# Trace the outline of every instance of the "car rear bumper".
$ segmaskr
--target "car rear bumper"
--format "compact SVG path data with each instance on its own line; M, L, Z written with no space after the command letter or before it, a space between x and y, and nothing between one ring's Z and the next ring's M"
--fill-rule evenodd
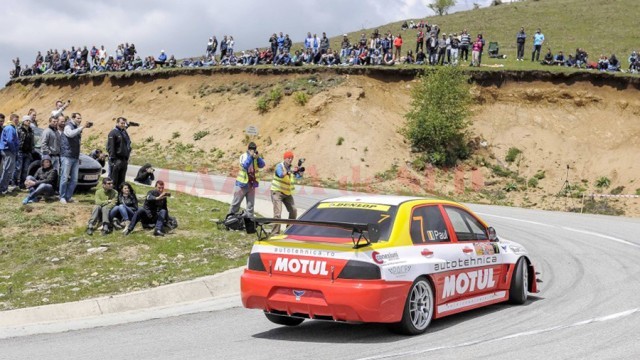
M246 269L241 278L241 293L243 305L247 308L261 309L270 312L292 316L314 319L355 322L377 322L386 323L397 322L401 321L405 300L412 282L392 282L380 280L351 280L337 279L333 282L327 279L318 279L276 275L270 276L265 272L250 270Z

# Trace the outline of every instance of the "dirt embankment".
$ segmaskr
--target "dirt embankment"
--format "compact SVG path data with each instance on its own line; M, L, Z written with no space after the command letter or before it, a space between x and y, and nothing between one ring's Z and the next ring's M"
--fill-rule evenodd
M214 172L227 172L250 139L257 142L268 163L275 164L285 149L293 149L298 157L305 157L309 174L321 179L350 183L376 184L375 188L391 191L430 189L445 194L456 193L454 175L440 172L434 187L429 176L410 167L413 155L399 131L403 125L416 75L416 70L392 71L385 69L332 69L289 71L262 69L243 71L176 71L155 77L138 74L116 77L95 76L77 79L30 79L11 83L0 92L1 112L24 114L32 107L39 111L41 124L57 99L74 99L70 111L78 111L97 124L90 132L96 144L103 144L116 116L124 116L144 125L129 130L135 144L146 142L150 163L158 156L148 149L172 152L165 146L179 142L199 150L196 157L209 157L217 149ZM472 75L474 82L473 134L482 144L481 151L463 167L464 188L480 187L493 190L488 195L477 192L469 200L490 201L497 192L503 202L524 206L553 207L553 198L563 186L569 164L569 182L589 193L602 190L594 188L595 179L606 177L611 180L610 189L623 186L622 194L635 194L640 170L635 164L640 160L640 79L633 77L614 77L607 74L565 74L510 72L476 72ZM261 114L256 107L260 98L268 96L278 86L285 94L278 105ZM523 151L515 162L505 162L505 156L512 146ZM516 174L510 178L495 174L494 165L501 165ZM633 199L624 201L628 215L640 213ZM476 167L482 176L481 185L471 185L471 172ZM536 185L530 187L526 181L541 171L546 175ZM250 124L258 127L259 137L249 138L244 131ZM299 92L308 94L304 105L295 94ZM208 132L204 137L194 141L194 134ZM517 189L508 184L515 181Z

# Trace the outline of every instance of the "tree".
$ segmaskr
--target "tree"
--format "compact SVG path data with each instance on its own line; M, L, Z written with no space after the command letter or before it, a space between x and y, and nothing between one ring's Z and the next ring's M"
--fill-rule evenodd
M455 5L456 1L454 0L431 0L433 1L429 4L427 6L438 15L441 16L448 13L448 9L451 7Z
M407 120L402 132L411 143L414 150L423 153L426 161L437 166L454 166L459 159L465 159L471 154L467 141L470 122L468 118L471 101L469 78L457 67L438 67L432 72L422 75L417 84L412 90L411 110L404 116Z

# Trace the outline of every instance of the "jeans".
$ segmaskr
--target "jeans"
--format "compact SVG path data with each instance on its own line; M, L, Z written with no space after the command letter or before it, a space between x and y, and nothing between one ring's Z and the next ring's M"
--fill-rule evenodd
M254 218L254 212L255 190L253 186L249 185L242 187L235 185L234 190L234 194L232 202L230 207L229 214L234 214L238 212L243 199L246 198L246 216L249 218Z
M51 161L52 167L56 170L59 175L60 173L60 156L49 156L51 157Z
M75 190L77 183L78 179L79 163L79 159L77 159L66 157L62 157L61 160L60 188L59 189L60 199L64 199L67 201L71 198Z
M4 192L8 190L8 186L9 182L12 178L15 170L16 160L16 154L7 150L2 150L3 163L2 164L2 173L0 177L0 192Z
M21 188L25 188L24 183L28 174L28 170L32 160L32 156L31 153L24 153L19 151L16 157L16 161L15 168L13 176L13 181L15 185Z
M532 54L531 61L534 61L534 57L535 57L535 61L539 61L540 53L541 49L541 45L534 45L534 48Z
M458 63L458 56L459 52L458 48L453 48L450 50L450 54L451 60L450 64L455 65L459 64Z
M109 215L110 222L111 221L119 215L120 218L124 221L128 221L132 219L134 215L134 210L130 208L123 204L115 206L110 212Z
M40 196L50 196L54 194L54 190L53 185L45 183L42 183L36 187L36 186L29 188L29 192L28 199L32 200ZM37 181L36 180L33 176L27 176L27 180Z
M134 214L128 228L131 232L135 227L135 226L140 220L144 223L149 223L155 221L155 229L162 231L164 223L169 215L166 209L159 210L155 216L148 211L143 208L139 208Z
M517 43L517 59L519 60L523 59L524 55L524 48L525 44L523 43Z

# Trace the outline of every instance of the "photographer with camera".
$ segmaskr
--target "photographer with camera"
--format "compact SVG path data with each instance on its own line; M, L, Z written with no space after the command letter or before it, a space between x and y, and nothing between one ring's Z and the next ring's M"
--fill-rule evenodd
M155 185L155 189L148 192L144 203L143 207L137 210L133 216L128 226L124 229L123 233L125 236L131 233L134 229L136 224L140 221L144 224L150 224L155 222L154 236L164 236L163 226L169 221L169 215L167 205L167 198L171 196L171 193L165 191L165 185L162 180L158 180ZM169 228L172 228L169 222Z
M116 121L116 126L108 135L107 146L107 150L109 157L109 163L110 171L109 175L113 180L115 188L119 188L125 180L131 148L131 142L128 134L126 130L127 126L127 119L123 117L119 117Z
M60 187L59 191L60 195L60 201L63 205L69 202L73 202L72 196L77 185L79 168L79 161L82 133L85 128L89 128L93 126L93 122L87 122L86 126L81 126L82 121L82 117L80 113L73 113L70 119L65 126L61 138L61 160Z
M282 205L284 204L289 214L288 219L297 219L297 211L293 197L294 187L294 179L302 176L302 172L304 172L304 168L299 167L305 161L301 158L297 166L292 166L294 155L292 151L286 151L284 154L284 160L276 166L271 188L271 196L274 214L272 218L281 219ZM273 235L280 233L280 225L276 224L271 233Z
M134 181L142 184L151 185L152 182L155 178L154 174L155 170L150 163L145 163L138 171L137 175L134 179Z
M56 109L52 111L51 116L54 117L58 118L60 116L64 116L63 111L71 104L71 100L67 100L66 102L60 101L62 100L57 100L55 105Z
M259 154L257 150L257 146L254 142L250 142L248 146L248 151L241 155L239 160L240 166L239 172L236 179L233 198L228 215L234 215L239 211L242 200L246 198L246 215L249 219L254 217L254 210L255 190L259 185L259 169L265 167L265 162Z

